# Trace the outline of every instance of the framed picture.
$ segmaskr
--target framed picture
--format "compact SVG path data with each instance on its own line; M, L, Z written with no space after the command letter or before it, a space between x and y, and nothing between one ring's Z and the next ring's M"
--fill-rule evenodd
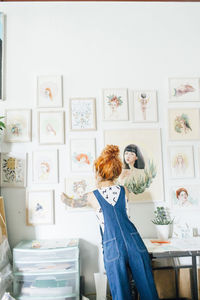
M64 134L65 130L64 123L64 112L62 111L42 111L38 112L38 117L39 123L38 121L39 129L39 143L42 144L64 144Z
M200 127L199 118L199 109L195 108L188 109L188 108L179 108L175 109L169 109L169 139L172 140L196 140L200 138L200 134L199 125Z
M169 97L170 101L178 101L176 102L183 101L200 101L199 92L199 87L200 89L199 82L199 78L170 78L169 81Z
M4 100L3 90L4 84L3 80L4 74L4 15L1 11L0 14L0 100Z
M134 120L136 122L156 122L158 121L157 104L157 98L156 91L147 91L143 90L145 91L134 91L134 97L133 101L134 105L134 112L133 110Z
M33 154L33 161L32 159L33 165L33 181L36 183L49 183L47 184L54 183L58 183L58 151L56 150L44 150L40 151L34 151Z
M128 90L126 89L103 89L103 109L104 115L103 119L106 121L114 121L127 120L129 119L128 108Z
M16 154L12 153L1 153L1 187L25 187L26 185L26 168L27 154L25 153L20 153Z
M104 132L105 144L119 145L121 156L123 163L123 169L119 179L119 184L125 185L129 191L130 201L135 202L153 202L164 201L163 183L162 160L161 150L160 129L121 129L117 130L107 130Z
M54 224L54 191L52 190L44 190L38 191L34 190L36 191L27 191L26 206L26 224L29 225L41 225Z
M8 109L10 110L6 110L6 122L5 141L8 142L27 142L31 141L31 114L31 110L29 109Z
M171 176L173 178L193 178L195 174L194 169L194 164L193 147L191 146L172 146L170 147L169 148L170 170Z
M177 185L171 188L170 194L171 204L172 208L177 209L181 209L181 210L185 209L187 210L200 208L200 189L199 185L190 185L180 184L182 185Z
M95 159L95 139L72 139L70 144L71 152L71 170L75 172L91 172L93 169L93 163Z
M96 99L94 98L73 98L71 99L70 100L70 126L71 130L77 131L90 130L96 130Z
M37 81L37 93L38 101L37 103L39 108L61 107L63 106L62 99L62 77L60 76L38 76Z

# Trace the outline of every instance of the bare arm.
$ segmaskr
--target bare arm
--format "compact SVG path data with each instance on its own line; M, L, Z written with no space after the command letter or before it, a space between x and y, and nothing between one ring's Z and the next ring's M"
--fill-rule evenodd
M126 186L124 186L125 190L125 194L127 199L128 202L130 197L129 194L130 194Z

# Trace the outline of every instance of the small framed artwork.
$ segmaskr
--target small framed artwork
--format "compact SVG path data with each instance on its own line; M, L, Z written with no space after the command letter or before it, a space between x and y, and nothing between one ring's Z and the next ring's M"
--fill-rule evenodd
M38 113L38 117L39 123L38 121L39 129L39 143L42 144L64 144L64 112L62 111L41 111L39 112Z
M27 191L26 204L26 224L35 226L36 225L41 225L54 224L54 191L52 190L43 190L39 191L35 190L36 191Z
M31 141L31 129L32 131L31 124L31 110L29 109L8 109L10 110L6 110L6 124L5 141L8 142L27 142Z
M39 184L45 183L49 183L47 184L54 183L58 183L58 151L56 150L44 150L40 151L34 151L33 154L33 181L36 183L41 183Z
M128 108L128 90L126 89L103 89L103 106L104 118L102 118L106 121L114 121L127 120L129 119Z
M171 177L174 178L193 178L195 174L194 169L194 164L193 147L191 146L171 146L170 148L169 146L170 169Z
M180 108L176 109L169 109L169 139L172 140L196 140L200 138L199 121L199 109L195 108L190 108L192 109L186 108Z
M25 153L20 153L16 154L12 153L1 153L1 187L17 187L21 188L26 186L26 170L27 154Z
M171 188L171 194L170 196L172 208L177 209L195 209L200 208L200 189L199 185L187 185L181 184L183 185L178 185Z
M71 99L70 100L70 126L71 130L75 131L92 130L96 130L96 99L94 98L73 98Z
M156 122L158 121L157 104L157 98L156 91L147 91L143 90L145 91L134 91L134 97L133 101L134 105L134 112L133 110L134 120L136 122Z
M71 170L75 172L91 172L93 169L93 163L95 159L95 139L72 139L70 144L71 152Z
M62 77L60 76L38 76L37 81L37 87L38 107L43 108L57 107L61 107L63 106L62 99Z
M170 78L169 81L169 97L170 101L178 101L176 102L183 101L200 101L199 92L199 87L200 89L199 82L199 78Z
M4 81L3 83L4 71L4 15L1 11L0 14L0 100L4 100L3 91Z

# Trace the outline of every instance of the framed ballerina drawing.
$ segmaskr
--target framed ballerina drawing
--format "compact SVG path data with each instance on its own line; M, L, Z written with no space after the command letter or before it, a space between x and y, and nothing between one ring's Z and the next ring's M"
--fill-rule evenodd
M169 97L170 101L178 101L176 102L187 101L191 102L194 101L200 101L199 88L200 88L199 83L199 78L170 78L169 81Z
M158 121L157 104L157 98L156 91L148 91L144 90L142 91L134 91L133 105L134 107L133 113L134 117L134 122L156 122Z

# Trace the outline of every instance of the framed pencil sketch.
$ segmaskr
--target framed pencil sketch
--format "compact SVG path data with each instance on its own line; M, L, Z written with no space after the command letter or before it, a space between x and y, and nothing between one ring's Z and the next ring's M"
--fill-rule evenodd
M195 174L194 169L194 164L193 147L191 146L170 146L169 149L170 169L171 177L175 179L176 178L193 178Z
M134 117L134 122L156 122L158 121L157 104L157 98L156 91L148 91L142 90L144 91L134 91L133 105L134 109L133 113Z
M37 190L33 191L27 191L26 204L26 224L35 226L36 225L41 225L54 224L54 191L52 190L42 190L38 191Z
M70 127L72 131L97 130L96 129L96 99L94 98L71 98L70 101Z
M1 11L0 13L0 100L4 100L4 94L3 96L4 88L3 90L4 84L3 80L4 74L4 15Z
M177 209L184 209L188 210L193 209L200 209L200 189L199 185L190 185L180 184L182 185L177 185L171 188L170 194L171 204L172 208Z
M38 121L39 131L39 143L42 144L64 144L64 131L65 133L64 126L64 112L62 111L42 111L38 112L38 117L39 123Z
M169 109L169 139L172 140L180 140L184 141L189 140L196 140L200 138L200 132L199 128L200 124L199 119L199 109L195 108L190 108L192 109L186 108L178 108L174 109Z
M6 110L6 120L5 141L8 142L27 142L31 141L31 130L32 132L31 123L32 115L30 109L8 109L10 110Z
M93 163L95 159L95 139L71 139L70 147L71 157L71 170L75 172L91 172L93 169Z
M25 153L17 153L19 154L13 153L1 153L1 187L17 187L21 188L26 186L26 172L27 158L27 154Z
M178 101L176 102L187 101L191 102L194 101L200 101L199 92L199 87L200 89L199 82L199 78L170 78L169 81L169 97L170 101Z
M127 120L129 119L128 108L128 90L126 89L113 89L109 88L111 89L103 89L103 112L104 114L103 119L106 121L114 121Z
M57 107L61 107L63 106L62 99L62 77L60 76L38 76L37 81L37 101L38 107L43 108Z
M56 150L42 150L40 151L34 151L33 154L33 160L32 158L33 166L33 180L34 182L39 184L46 183L50 184L53 183L58 183L58 151Z

